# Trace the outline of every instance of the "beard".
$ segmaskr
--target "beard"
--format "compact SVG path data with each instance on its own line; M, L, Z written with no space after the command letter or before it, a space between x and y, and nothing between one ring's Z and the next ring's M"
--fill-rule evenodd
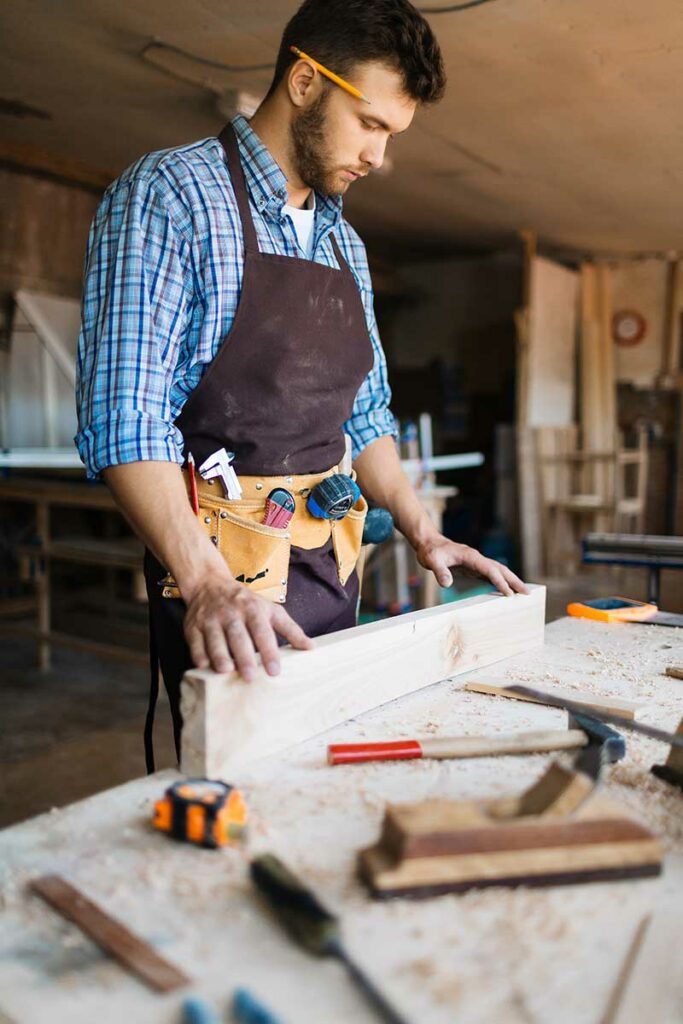
M331 164L331 156L326 134L326 121L324 108L329 94L325 90L311 107L301 112L291 124L291 140L294 165L302 181L316 192L324 196L342 195L349 184L336 180Z

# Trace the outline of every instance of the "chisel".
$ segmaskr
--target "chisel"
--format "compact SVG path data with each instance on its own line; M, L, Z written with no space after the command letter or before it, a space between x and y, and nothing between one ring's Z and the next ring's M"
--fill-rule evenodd
M250 873L253 881L291 937L308 952L318 956L334 956L345 965L349 973L369 1001L388 1024L407 1024L407 1020L396 1011L347 952L341 940L339 920L323 906L312 891L306 888L296 876L273 854L265 854L254 859L250 865Z

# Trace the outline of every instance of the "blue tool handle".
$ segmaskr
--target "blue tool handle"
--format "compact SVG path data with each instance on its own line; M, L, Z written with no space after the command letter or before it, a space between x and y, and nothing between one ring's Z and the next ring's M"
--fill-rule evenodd
M183 1024L220 1024L219 1019L211 1006L203 1000L197 997L189 997L184 1002L182 1007L183 1011Z
M244 988L237 988L234 993L232 1010L234 1019L238 1024L282 1024L281 1019L275 1015L266 1007L248 990Z

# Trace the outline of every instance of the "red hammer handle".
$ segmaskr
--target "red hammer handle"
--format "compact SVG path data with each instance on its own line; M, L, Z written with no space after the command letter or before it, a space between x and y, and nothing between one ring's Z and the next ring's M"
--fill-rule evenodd
M336 744L328 746L328 763L332 765L350 763L357 763L373 761L390 760L415 759L423 756L422 748L419 742L412 740L390 742L347 744Z

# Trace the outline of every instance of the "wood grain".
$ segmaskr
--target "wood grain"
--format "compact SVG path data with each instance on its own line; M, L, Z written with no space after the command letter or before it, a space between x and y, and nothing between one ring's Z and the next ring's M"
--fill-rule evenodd
M550 695L555 696L559 699L567 699L584 706L587 712L591 710L598 711L613 712L631 720L635 720L638 709L644 706L643 702L637 702L609 697L593 693L548 686L544 687ZM491 684L481 681L468 681L463 688L469 691L538 703L542 701L518 693L503 685Z
M111 916L63 878L57 875L48 875L30 881L30 888L63 916L74 923L105 951L157 992L167 993L188 984L190 979L173 965L162 957L148 944Z
M181 707L185 725L182 740L182 769L186 774L228 779L236 768L295 744L359 714L441 680L537 647L543 643L545 588L532 586L529 594L504 598L498 595L486 595L385 620L316 639L315 649L306 652L283 650L280 676L271 678L261 669L253 682L246 684L237 673L219 674L204 670L189 670L183 679Z

